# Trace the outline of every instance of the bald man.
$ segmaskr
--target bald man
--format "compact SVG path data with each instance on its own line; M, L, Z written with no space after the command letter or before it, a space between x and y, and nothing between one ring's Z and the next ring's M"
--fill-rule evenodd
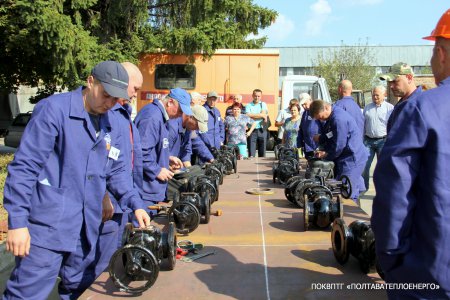
M341 108L352 116L356 123L357 127L360 131L361 139L363 134L364 126L364 118L361 110L351 95L352 91L352 82L349 80L342 80L338 87L338 91L340 98L334 105Z
M143 82L143 76L141 72L138 67L134 64L130 62L125 62L121 64L126 70L129 75L130 79L129 78L128 94L130 95L130 99L128 100L123 99L121 103L131 116L133 115L133 103L135 103L137 99L137 92L141 89Z

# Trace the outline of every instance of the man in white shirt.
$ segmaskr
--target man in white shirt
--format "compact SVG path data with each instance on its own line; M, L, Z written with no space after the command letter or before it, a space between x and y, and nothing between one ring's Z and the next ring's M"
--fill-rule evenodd
M369 179L370 169L375 153L376 153L378 159L385 142L387 133L387 126L388 120L394 108L392 104L384 100L386 96L386 88L381 85L372 89L372 100L373 102L366 105L363 111L364 121L364 144L369 152L369 156L363 174L365 184L367 191L369 188Z

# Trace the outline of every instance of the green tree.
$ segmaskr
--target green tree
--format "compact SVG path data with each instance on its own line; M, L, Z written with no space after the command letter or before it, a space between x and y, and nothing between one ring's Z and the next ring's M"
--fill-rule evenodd
M137 61L140 54L163 49L168 52L189 55L201 51L207 59L217 48L259 48L264 45L266 38L247 40L248 35L268 26L275 20L276 12L253 4L251 0L59 0L1 0L0 15L0 90L13 91L20 85L41 86L41 97L53 93L59 88L72 88L82 83L94 65L100 61L107 59Z
M370 90L372 86L373 79L375 75L375 68L370 65L375 60L370 48L366 45L359 44L355 46L349 46L343 45L337 48L319 53L317 58L313 63L315 73L325 78L329 87L332 100L338 100L338 85L342 79L347 79L353 82L353 89Z

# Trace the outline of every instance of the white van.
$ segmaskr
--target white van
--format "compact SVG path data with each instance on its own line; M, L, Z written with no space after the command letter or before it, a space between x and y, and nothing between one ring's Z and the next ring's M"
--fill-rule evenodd
M324 78L315 76L305 75L289 75L284 77L282 81L281 92L281 98L280 105L279 109L282 110L287 108L291 99L296 98L298 99L300 93L306 93L310 94L313 100L321 99L329 103L332 102L326 82Z

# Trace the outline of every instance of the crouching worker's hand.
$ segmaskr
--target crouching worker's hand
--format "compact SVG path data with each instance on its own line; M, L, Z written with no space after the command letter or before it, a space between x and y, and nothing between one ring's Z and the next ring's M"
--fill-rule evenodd
M150 225L150 218L147 212L143 209L136 209L134 213L136 218L139 223L139 227L142 228L144 228Z

